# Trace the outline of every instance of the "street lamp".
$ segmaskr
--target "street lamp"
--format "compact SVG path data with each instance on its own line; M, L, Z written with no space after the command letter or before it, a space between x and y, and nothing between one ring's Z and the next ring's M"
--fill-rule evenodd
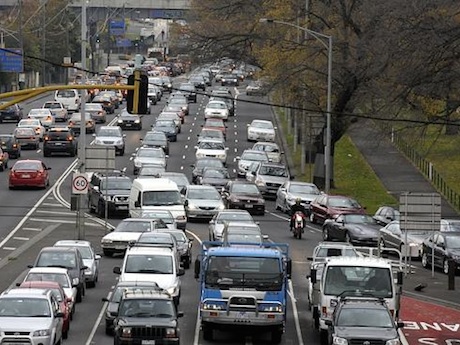
M320 33L300 26L295 24L283 21L265 18L260 18L259 23L275 23L290 26L303 31L311 35L327 49L328 53L328 66L327 89L327 103L326 126L326 143L324 152L325 176L325 193L329 193L331 176L331 102L332 80L332 36Z

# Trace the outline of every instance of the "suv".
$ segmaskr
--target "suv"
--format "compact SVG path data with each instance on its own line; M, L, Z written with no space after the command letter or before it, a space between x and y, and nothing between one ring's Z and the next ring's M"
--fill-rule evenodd
M44 157L49 157L53 153L68 153L72 157L76 156L78 151L78 143L73 134L71 130L67 127L57 127L55 128L50 128L47 134L44 138L43 145L43 153Z
M0 318L2 326L2 331L0 334L0 343L5 344L46 344L53 345L62 343L63 312L61 312L59 302L54 295L51 289L24 289L12 289L5 292L0 296Z
M36 259L34 264L28 266L29 268L38 267L51 267L66 268L72 281L77 285L77 291L76 302L81 302L83 297L85 294L85 271L88 267L84 265L83 257L78 249L74 247L43 247L41 250Z
M405 325L401 322L395 322L392 315L383 299L364 297L342 297L335 308L332 316L332 320L327 320L326 323L329 327L327 333L329 344L344 344L348 343L371 344L381 343L385 344L399 344L401 341L397 330Z
M92 174L88 190L88 205L89 211L97 213L100 217L104 217L107 209L107 216L113 213L128 213L128 201L132 182L131 178L120 172L115 171L110 173L96 172Z
M120 301L118 309L117 316L114 321L114 344L180 344L180 332L178 324L178 318L183 316L183 312L177 312L170 294L162 289L142 290L127 288Z
M18 139L12 134L0 134L0 142L1 148L5 153L6 151L11 159L16 159L20 157L21 155L21 146Z
M125 139L126 135L122 133L122 129L118 126L100 126L95 135L94 145L109 146L115 147L115 153L123 156L125 151Z
M0 110L0 123L7 120L11 120L17 122L19 122L23 117L22 107L21 107L17 104L13 104L5 108ZM3 101L5 102L0 102L0 105L7 103L7 102Z

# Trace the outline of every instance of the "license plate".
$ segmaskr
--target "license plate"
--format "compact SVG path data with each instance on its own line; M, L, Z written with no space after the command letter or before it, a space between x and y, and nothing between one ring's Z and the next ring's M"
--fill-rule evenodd
M142 340L141 343L143 345L155 345L155 340Z
M118 209L121 210L127 210L128 208L128 206L118 206Z
M251 204L246 204L245 207L248 208L253 208L253 205Z
M22 174L21 177L24 178L29 178L32 177L28 174Z
M54 144L56 145L54 146L60 146L63 144L58 142Z
M248 314L245 312L238 312L236 316L236 319L240 319L238 320L245 319L249 319L249 314Z
M126 125L128 127L133 125L128 123L124 125Z

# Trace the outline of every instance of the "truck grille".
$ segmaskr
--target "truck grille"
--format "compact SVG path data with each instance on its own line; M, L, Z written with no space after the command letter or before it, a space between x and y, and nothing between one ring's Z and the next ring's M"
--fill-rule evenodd
M1 344L9 344L7 345L14 344L22 345L27 344L31 344L31 341L27 338L14 338L4 337L1 342ZM29 334L30 333L26 334L29 335Z
M229 310L234 311L255 311L257 308L257 302L256 298L252 297L242 296L234 296L230 298L229 299Z
M147 339L163 338L165 335L165 329L163 328L149 327L142 326L144 327L132 327L132 336L135 338L149 338Z
M281 185L282 184L276 183L267 183L266 185L269 187L279 188Z
M363 345L364 343L367 345L385 345L386 341L378 339L350 339L348 342L348 344L353 345Z
M128 201L128 196L115 196L114 199L115 202L118 203L127 203Z

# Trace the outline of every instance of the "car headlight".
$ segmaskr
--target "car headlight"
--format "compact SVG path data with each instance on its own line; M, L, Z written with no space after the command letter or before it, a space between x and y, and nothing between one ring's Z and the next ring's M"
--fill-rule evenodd
M139 168L140 167L142 166L142 163L138 160L134 160L134 166Z
M205 310L224 310L225 306L224 304L220 304L211 302L207 302L202 304L202 309Z
M116 122L121 123L123 123L123 121L124 120L120 119Z
M140 120L138 119L133 122L137 123L140 123Z
M185 107L184 105L181 109L184 111L188 110L187 109L186 105Z
M91 275L93 273L91 268L87 268L86 270L85 268L85 273Z
M98 145L102 145L103 144L102 140L98 139L95 139L95 144Z
M109 196L103 195L104 200L107 201L112 201L114 198L114 196Z
M290 196L289 196L286 198L287 202L292 203L290 202L295 202L295 198L294 198Z
M225 205L224 204L220 204L218 207L218 210L224 210L225 209Z
M396 338L397 339L393 339L386 341L386 345L401 345L400 339Z
M38 330L33 332L33 336L35 337L39 337L48 336L50 335L50 330L46 329L42 330Z
M115 141L115 145L119 145L123 144L123 140L122 139L118 139L120 140Z
M344 338L333 336L333 339L332 344L335 345L348 345L348 341Z
M166 289L169 294L171 295L175 295L177 290L177 286L174 286L170 287Z
M165 337L168 338L173 338L177 337L177 333L175 328L166 328L165 332L166 330Z
M185 221L186 219L185 215L181 215L176 217L176 221Z
M167 87L170 88L172 87L172 84L167 84Z
M101 243L102 244L111 244L113 241L110 239L102 238Z
M261 187L265 187L265 183L264 181L260 179L256 179L255 182L257 186Z
M221 159L222 159L226 158L226 154L224 152L223 154L219 154L217 157Z
M131 337L132 333L132 328L130 327L123 327L122 330L121 335L122 333L122 337Z
M197 209L197 206L193 204L189 203L187 207L190 209L194 209L193 210Z
M279 313L283 312L283 310L282 306L278 305L262 305L261 307L260 305L260 310L264 312L275 312Z

